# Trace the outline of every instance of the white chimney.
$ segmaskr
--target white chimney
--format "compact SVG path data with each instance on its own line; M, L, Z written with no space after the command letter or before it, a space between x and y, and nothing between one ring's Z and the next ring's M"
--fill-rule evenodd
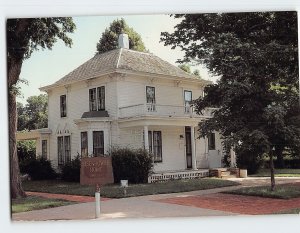
M129 42L128 35L126 34L120 34L118 40L118 44L119 48L122 48L129 49Z

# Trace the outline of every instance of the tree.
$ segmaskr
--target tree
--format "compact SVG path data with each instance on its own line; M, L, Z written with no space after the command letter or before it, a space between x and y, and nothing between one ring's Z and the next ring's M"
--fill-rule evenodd
M180 15L174 15L175 18L182 18L181 22L175 26L175 30L172 34L163 31L161 39L167 45L181 48L185 53L185 57L179 62L188 62L192 60L203 64L214 74L221 77L216 84L208 85L205 89L206 95L195 102L196 111L200 114L205 107L217 107L213 117L200 125L200 135L204 136L214 130L220 131L226 144L234 146L235 150L243 155L259 157L266 153L270 157L271 177L271 187L273 191L275 185L273 160L274 152L286 147L299 151L300 139L299 114L298 60L297 29L297 12L257 12L255 13L239 13Z
M109 28L106 28L97 44L97 51L98 53L102 53L118 48L118 38L119 34L124 33L128 34L129 40L129 47L130 49L142 52L147 52L147 51L141 37L134 29L129 27L123 18L119 19L121 20L115 20L110 24Z
M21 103L17 103L18 117L18 131L25 130L30 130L42 128L46 128L47 127L48 117L47 109L48 103L47 95L45 94L41 94L37 96L32 96L27 99L27 103L24 107Z
M191 70L190 65L186 64L185 64L178 65L179 68L188 73L191 74Z
M16 98L17 90L16 85L18 81L22 66L24 60L29 58L33 51L38 49L40 47L43 49L51 49L56 41L60 38L67 46L71 46L72 40L66 34L75 31L75 25L72 20L72 18L24 18L20 19L7 19L7 68L8 74L7 79L8 83L9 127L9 143L10 165L10 176L11 180L10 185L12 198L16 198L25 195L21 185L16 143L17 116L16 105Z

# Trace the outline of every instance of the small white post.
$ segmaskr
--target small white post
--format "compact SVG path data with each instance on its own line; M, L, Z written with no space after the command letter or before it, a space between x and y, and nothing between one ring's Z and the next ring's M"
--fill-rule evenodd
M96 186L95 197L95 209L96 207L95 212L95 214L97 219L100 218L100 211L101 213L100 208L100 189L99 185Z

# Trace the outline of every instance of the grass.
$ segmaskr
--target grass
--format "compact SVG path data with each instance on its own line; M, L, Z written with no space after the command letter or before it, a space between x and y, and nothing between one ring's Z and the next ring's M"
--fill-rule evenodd
M13 199L12 202L12 213L16 213L28 211L35 210L50 208L62 206L66 205L75 204L76 202L67 201L58 199L54 199L39 197L33 196L29 196L25 198Z
M203 178L201 179L181 180L177 180L169 181L161 183L143 184L136 184L130 185L126 190L127 193L125 197L124 193L124 189L119 186L121 185L106 185L101 188L101 197L118 198L138 196L159 194L172 193L185 192L189 191L210 189L223 187L230 186L238 185L238 183L236 182L225 180L210 178ZM93 196L95 191L95 187L91 186L81 185L78 183L65 182L54 180L50 181L28 181L23 183L23 188L27 191L33 191L51 193L70 194L74 195Z
M285 184L283 185L279 185L275 186L275 190L272 192L270 188L270 186L247 187L235 190L228 191L222 192L224 193L235 194L240 195L255 196L272 198L285 199L289 199L293 198L300 197L300 187L299 185Z
M274 214L300 214L300 208L293 208L295 209L292 209L281 211Z
M300 177L300 169L275 169L275 176L278 177ZM253 177L270 177L270 169L260 169L256 174L250 175L248 176Z

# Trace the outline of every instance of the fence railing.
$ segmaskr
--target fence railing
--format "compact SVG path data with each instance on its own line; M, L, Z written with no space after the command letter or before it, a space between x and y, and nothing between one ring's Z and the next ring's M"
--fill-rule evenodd
M206 108L203 112L203 116L202 114L198 114L194 111L194 107L192 106L181 106L169 105L149 104L135 104L137 105L132 105L119 108L119 117L122 118L126 118L142 116L166 116L173 117L171 116L180 117L197 117L201 118L206 117L211 117L213 113L213 111L217 109L215 108Z

